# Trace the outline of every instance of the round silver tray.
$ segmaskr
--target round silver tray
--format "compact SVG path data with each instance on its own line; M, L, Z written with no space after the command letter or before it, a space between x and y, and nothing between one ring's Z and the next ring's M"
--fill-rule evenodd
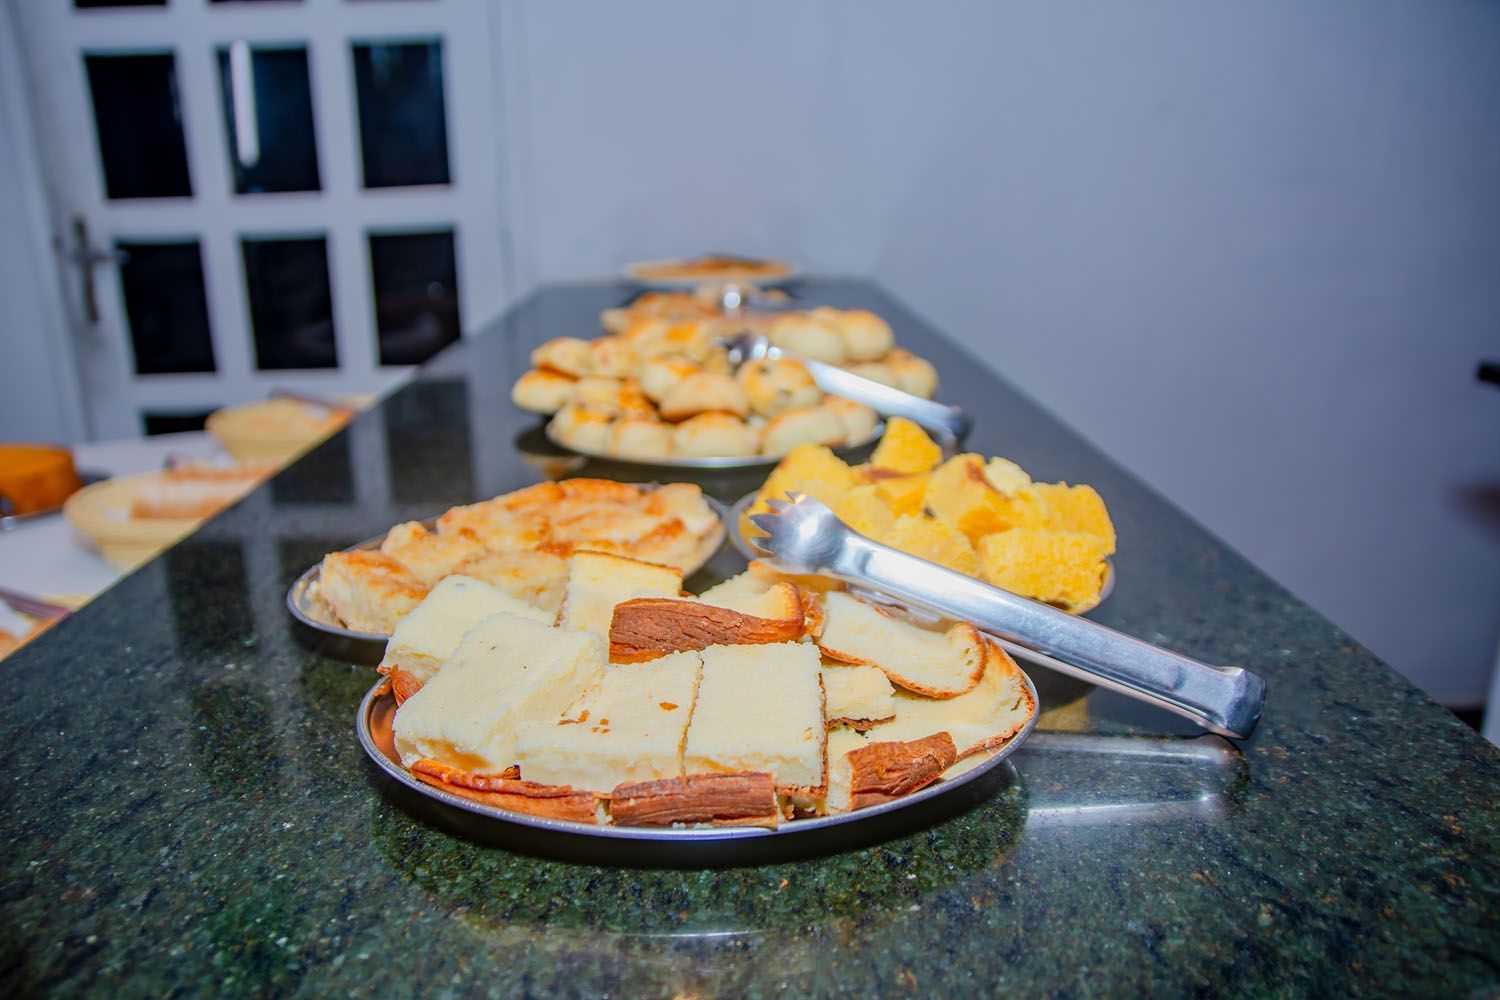
M765 554L757 550L744 535L742 529L744 516L758 495L758 491L753 491L741 497L730 506L725 516L729 538L733 547L750 561L766 558ZM1112 561L1106 560L1105 578L1101 588L1099 602L1079 614L1085 614L1102 604L1110 595L1115 587L1116 575ZM1015 650L1008 645L1007 649L1014 654ZM1027 651L1026 655L1031 656L1039 655Z
M550 420L545 424L544 433L548 441L559 448L587 457L618 464L652 467L694 469L750 469L775 467L786 455L769 456L764 455L729 457L669 458L644 460L579 449L555 438ZM868 437L862 441L838 446L831 450L840 455L856 452L868 447L878 441L884 432L884 421L877 421Z
M400 763L389 737L389 721L395 710L393 695L378 692L386 686L384 679L363 696L354 725L361 747L378 768L392 779L416 793L450 807L493 820L554 833L618 840L702 843L792 836L865 821L911 807L956 789L995 769L1031 735L1041 709L1037 708L1021 730L1002 745L964 760L973 765L951 778L939 780L918 791L893 801L840 815L785 821L775 829L756 827L628 827L579 823L510 811L447 792L417 779ZM1022 671L1023 678L1035 706L1037 694L1031 679Z
M302 573L288 589L285 598L286 607L293 618L303 625L322 634L340 639L366 643L385 643L389 638L389 634L355 630L337 624L333 619L332 612L318 591L321 566L321 559ZM725 510L723 504L706 494L703 499L719 517L719 530L710 541L705 541L699 564L683 575L688 576L710 560L723 544L725 533ZM377 550L386 538L386 532L348 547L342 551ZM431 531L436 525L437 516L418 522Z

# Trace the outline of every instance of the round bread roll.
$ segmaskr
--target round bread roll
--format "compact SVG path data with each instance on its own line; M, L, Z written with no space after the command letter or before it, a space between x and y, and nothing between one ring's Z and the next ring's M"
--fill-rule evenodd
M547 341L535 349L530 356L534 367L549 369L577 377L587 376L592 373L589 342L578 338L564 337Z
M596 375L623 378L634 374L637 363L636 353L629 341L620 337L609 336L596 339L590 343L590 362L592 374Z
M613 419L609 413L581 404L570 402L560 409L549 424L554 439L566 446L585 452L600 454L607 453Z
M900 388L900 383L895 373L886 362L863 362L845 366L845 370L893 388Z
M514 385L512 391L513 402L522 409L541 414L552 414L567 403L576 381L573 377L545 369L536 369L523 374Z
M900 349L891 351L885 361L897 379L897 387L910 394L930 399L935 395L938 387L938 376L934 367L924 359Z
M609 454L625 458L644 460L667 458L672 454L674 428L653 418L631 417L616 421L610 431L607 449Z
M712 327L707 323L695 320L680 322L671 322L659 318L644 322L628 331L627 336L640 358L645 359L666 354L681 354L697 361L701 361L714 351L715 345Z
M770 326L769 338L775 345L811 358L833 364L842 364L848 360L843 338L837 329L807 314L790 313L779 317Z
M851 444L862 443L869 440L872 436L877 420L877 413L866 405L844 398L830 395L824 398L821 405L838 419L844 429L846 442Z
M815 405L822 397L822 393L805 367L799 362L789 359L757 359L743 363L736 374L736 379L745 391L750 407L756 412L769 417L793 407Z
M632 378L623 380L598 376L589 376L575 381L567 401L606 413L613 417L628 416L654 416L654 407L641 390L638 382Z
M741 457L759 454L760 433L744 421L728 413L711 412L696 415L677 425L673 432L674 453L680 457Z
M683 355L667 354L652 358L644 362L640 368L640 384L645 395L658 404L677 383L702 370L697 363Z
M631 310L625 306L603 310L600 317L601 327L608 333L614 335L621 335L628 329L634 318Z
M784 455L800 444L810 443L834 446L845 442L845 429L840 419L827 409L820 405L790 409L770 420L765 429L762 444L762 453L772 456Z
M660 412L664 418L675 421L703 412L720 411L732 413L742 418L749 413L749 404L743 389L730 375L707 372L698 372L678 382L667 391L660 403Z
M883 358L894 346L895 341L893 331L883 318L867 310L855 309L841 312L837 325L843 337L849 360L856 362L871 361Z

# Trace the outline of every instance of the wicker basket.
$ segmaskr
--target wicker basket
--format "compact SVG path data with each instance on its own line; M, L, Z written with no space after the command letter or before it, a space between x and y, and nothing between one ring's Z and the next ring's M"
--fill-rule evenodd
M115 478L85 487L72 495L64 505L64 515L77 531L89 538L106 560L119 569L130 570L149 559L195 529L203 520L192 518L166 518L144 519L132 517L132 508L136 493L143 483L159 473L145 473Z

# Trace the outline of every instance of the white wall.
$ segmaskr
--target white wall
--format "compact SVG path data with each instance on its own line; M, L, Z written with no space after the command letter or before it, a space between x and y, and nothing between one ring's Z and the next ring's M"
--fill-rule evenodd
M1455 706L1482 702L1494 654L1500 594L1500 485L1500 393L1473 382L1474 361L1500 350L1500 6L1454 0L1292 0L1182 3L820 3L757 5L527 3L507 8L496 24L511 133L510 198L518 283L604 275L631 258L716 248L789 255L817 271L873 275L1440 699Z

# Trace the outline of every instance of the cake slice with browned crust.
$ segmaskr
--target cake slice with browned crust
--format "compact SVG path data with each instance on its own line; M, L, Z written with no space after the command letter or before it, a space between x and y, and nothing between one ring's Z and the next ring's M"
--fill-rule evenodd
M418 605L398 622L388 642L378 670L390 676L400 672L409 678L406 694L430 679L456 650L465 634L476 625L495 614L507 613L550 626L553 618L551 614L529 606L493 586L466 576L454 575L441 580Z
M468 631L444 666L397 710L393 725L396 749L407 767L424 758L468 773L498 775L516 764L516 732L525 721L557 717L600 680L606 662L603 642L597 635L555 628L514 615L500 614L487 618Z
M606 794L619 784L679 777L682 773L682 750L699 683L701 659L697 652L680 652L642 664L612 664L603 670L599 683L561 717L522 724L517 735L517 759L523 779L551 785L565 785Z
M685 774L749 771L770 772L783 795L820 795L826 785L826 727L817 648L809 643L790 642L772 645L712 646L702 651L703 674L684 749L683 766Z
M347 628L372 633L389 634L401 617L417 605L427 594L428 586L392 557L368 549L329 553L322 561L318 583L318 592L339 622Z
M942 632L926 629L842 593L835 592L824 595L824 623L818 644L828 657L848 663L875 665L897 685L931 698L951 698L976 686L984 669L985 644L977 629L969 623L955 623Z
M825 663L821 669L826 701L826 714L829 725L846 724L856 729L866 729L878 723L892 719L895 713L894 688L883 671L874 666Z
M1002 745L1023 728L1036 712L1036 705L1022 673L1011 657L996 643L986 640L984 644L986 656L982 679L971 691L950 699L936 700L898 692L895 697L895 718L871 729L871 739L901 741L916 740L939 733L947 733L953 741L959 758Z
M584 551L570 556L565 595L558 622L563 628L592 632L607 639L616 605L638 598L677 598L682 592L682 573L676 569L612 554Z

